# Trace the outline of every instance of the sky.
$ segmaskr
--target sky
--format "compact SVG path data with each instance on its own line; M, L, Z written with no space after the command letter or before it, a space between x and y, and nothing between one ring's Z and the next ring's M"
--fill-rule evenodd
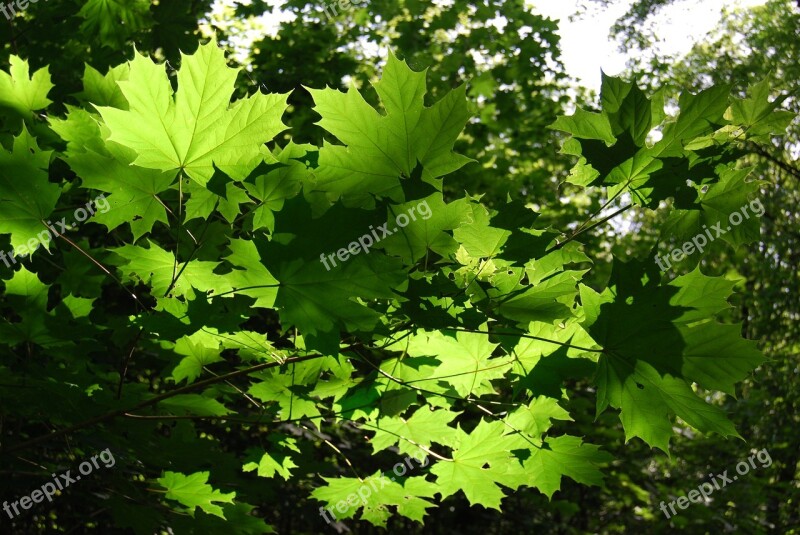
M610 75L617 75L623 70L630 55L617 49L619 45L609 38L609 31L614 22L624 14L632 2L628 0L606 10L597 12L587 19L574 21L567 20L575 11L578 0L528 0L534 10L555 20L559 20L559 33L562 39L562 59L568 73L584 86L599 91L601 69ZM720 20L722 8L739 6L748 7L764 4L766 0L683 0L662 9L656 22L657 34L669 35L670 39L663 42L661 49L663 53L682 55L689 51L693 43L713 29Z

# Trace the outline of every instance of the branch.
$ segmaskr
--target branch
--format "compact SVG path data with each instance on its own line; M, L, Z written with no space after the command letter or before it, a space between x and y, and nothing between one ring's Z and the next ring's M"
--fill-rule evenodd
M166 392L132 406L111 411L102 415L97 416L63 429L0 450L0 454L8 454L37 445L42 443L101 423L156 404L172 397L237 377L289 363L296 363L325 357L325 355L317 354L307 356L291 357L279 362L272 362L264 363L223 375L215 377Z
M444 330L451 330L470 333L493 335L504 336L519 337L537 340L565 347L589 352L600 353L604 353L604 350L600 349L591 349L573 345L545 338L523 333L503 332L498 332L475 330L463 328L457 328L449 327Z
M770 153L761 146L755 143L751 143L747 145L757 154L775 165L795 178L800 179L800 170L792 165L787 163Z
M626 211L632 207L632 205L628 205L619 209L610 215L586 228L580 228L564 241L559 243L545 251L545 255L561 248L581 234L588 232L620 214Z

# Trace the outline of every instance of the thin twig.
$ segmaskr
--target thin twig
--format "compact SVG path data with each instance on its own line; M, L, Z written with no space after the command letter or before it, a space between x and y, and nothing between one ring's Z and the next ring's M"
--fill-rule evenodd
M631 208L633 205L626 205L608 216L586 228L580 228L567 239L546 250L544 255L557 250L563 247L568 243L572 241L580 235L590 231Z
M502 336L509 336L513 337L516 336L524 338L537 340L573 349L590 352L599 353L604 353L605 351L601 349L592 349L574 345L528 334L521 333L505 332L482 331L463 328L454 328L450 327L445 330L452 330L469 333L495 335Z
M127 356L123 361L121 366L120 375L117 391L117 399L121 399L122 392L124 380L127 374L128 366L131 359L141 336L143 334L144 328L140 328L132 344L131 343L131 348Z
M110 277L141 306L143 310L147 311L150 309L142 303L135 294L128 289L120 280L103 265L71 240L54 229L48 226L44 220L39 221L50 231L54 233L57 237L61 238L86 257L107 275Z

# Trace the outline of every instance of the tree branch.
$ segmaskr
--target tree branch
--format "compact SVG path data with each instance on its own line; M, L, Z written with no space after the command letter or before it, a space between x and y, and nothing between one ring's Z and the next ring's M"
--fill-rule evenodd
M156 404L172 397L189 392L237 377L250 374L259 371L291 363L297 363L324 357L326 355L316 354L288 358L280 362L272 362L264 363L223 375L218 376L173 390L161 394L132 406L111 411L71 426L0 450L0 454L8 454L34 446L42 443L101 423Z
M758 155L772 163L782 170L794 177L800 180L800 170L792 165L787 163L775 156L759 145L754 143L749 143L749 148Z

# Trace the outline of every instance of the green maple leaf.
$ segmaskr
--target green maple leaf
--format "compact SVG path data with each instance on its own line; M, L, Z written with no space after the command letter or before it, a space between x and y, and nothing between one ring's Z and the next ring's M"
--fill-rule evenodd
M213 398L203 396L199 394L181 394L169 398L159 403L159 407L166 409L171 413L181 415L206 416L224 416L232 412L221 403Z
M456 429L447 425L461 413L444 410L431 410L432 408L421 407L408 419L398 417L382 418L375 424L376 433L371 442L374 452L380 451L398 443L400 454L419 455L425 453L416 444L428 448L434 442L448 446L452 446L456 433Z
M282 420L286 420L309 417L313 418L321 416L316 402L306 393L308 389L299 385L291 373L282 373L269 371L260 375L264 380L252 385L248 391L252 396L263 402L277 402L279 406L278 414Z
M125 224L129 224L135 242L142 236L151 232L156 221L168 225L167 211L158 195L171 187L175 177L174 172L164 172L131 165L137 154L115 143L106 143L103 138L103 132L95 117L83 110L70 107L66 120L51 119L51 128L68 142L65 160L81 178L83 187L99 190L108 194L109 209L105 212L97 212L91 220L104 225L111 231Z
M3 341L11 346L25 342L33 342L45 346L47 346L56 341L45 321L50 314L47 310L48 292L49 287L41 282L36 274L22 267L19 271L15 272L10 280L3 281L5 286L3 293L6 303L14 309L21 321L12 323L7 321L0 324L0 335Z
M51 215L60 197L61 188L48 180L48 171L51 152L40 150L36 141L24 126L21 132L14 140L11 153L0 147L0 234L11 234L11 246L19 253L19 249L32 253L41 245L49 249L51 233L44 224Z
M603 476L600 470L601 466L611 461L613 457L607 453L600 451L598 446L583 443L579 437L565 435L553 438L548 438L545 442L546 447L534 449L530 457L524 461L524 476L528 485L536 487L549 498L560 488L562 478L566 476L581 484L599 486L603 486Z
M343 197L352 204L371 204L370 195L384 196L402 202L403 196L400 186L400 176L409 177L419 161L424 169L423 178L429 181L457 170L471 160L452 152L453 145L468 119L464 86L455 89L431 107L424 107L424 96L426 92L425 72L415 73L406 64L390 54L382 79L374 85L386 111L384 116L367 103L356 88L352 87L345 93L330 89L319 90L309 89L315 101L315 109L322 117L318 124L337 138L343 145L325 144L320 150L315 189L327 193L333 198Z
M38 70L30 77L28 61L11 54L10 59L10 66L9 73L0 70L0 108L7 108L25 118L29 118L34 111L46 108L52 101L47 98L49 91L54 87L51 81L48 66Z
M202 373L204 366L225 360L221 357L220 340L213 333L205 330L200 330L191 335L184 336L176 341L174 349L175 353L185 356L173 371L172 377L176 383L186 379L188 384L194 382Z
M727 123L723 117L728 107L731 85L719 85L703 90L697 94L693 94L687 91L681 94L679 100L680 113L674 122L670 122L665 126L662 139L653 148L654 155L662 157L671 156L682 156L684 149L684 142L711 133L716 127Z
M505 421L513 428L529 435L537 445L542 445L541 436L551 427L553 419L572 421L572 419L567 411L558 405L558 400L544 396L539 396L531 401L529 405L520 408L509 414Z
M309 145L298 145L291 142L282 149L276 149L273 155L280 165L270 168L266 174L259 174L252 181L248 179L244 185L250 195L259 201L258 206L254 209L252 225L254 230L266 227L271 233L274 229L275 221L274 214L282 209L286 200L295 197L300 191L303 184L309 182L310 172L305 164L301 161L309 152L316 151L316 147Z
M414 383L426 388L436 380L450 386L460 395L464 397L494 394L496 390L490 381L502 378L511 367L511 357L493 357L494 350L499 345L490 343L486 334L456 332L453 337L438 331L431 333L420 333L414 337L408 349L408 354L414 356L434 356L442 363L435 368L434 374L423 382Z
M128 103L120 87L118 82L127 80L129 78L130 70L129 64L123 64L112 68L104 75L86 63L84 71L83 84L84 90L76 95L94 106L107 106L122 109L128 109Z
M257 471L257 475L261 477L272 478L277 474L287 481L292 477L291 469L299 467L288 457L284 457L280 460L276 459L269 453L264 453L258 463L253 462L243 465L243 472Z
M81 30L88 34L98 34L101 42L107 46L117 48L121 46L129 36L144 28L148 22L150 5L149 0L88 0L77 14L86 20L81 24Z
M390 229L394 234L379 243L388 254L399 256L408 264L412 264L424 257L430 250L445 258L457 250L459 244L446 231L456 229L462 225L471 221L471 211L468 199L461 199L448 204L444 202L441 193L437 192L425 198L398 205L391 205L388 210L388 220L394 225ZM397 226L396 220L404 214L411 221L404 227ZM424 208L427 217L415 212L419 208ZM413 220L408 214L413 214Z
M225 282L225 278L214 273L214 269L220 264L216 262L193 260L184 267L184 263L178 263L176 267L174 254L163 250L155 244L149 243L149 248L130 245L112 249L122 260L115 260L127 279L138 280L151 286L154 295L159 297L164 296L174 277L178 278L171 291L172 295L179 296L194 296L193 288L205 292L212 290L222 293L231 291L232 287Z
M613 133L611 123L606 114L586 111L578 107L572 116L560 116L549 128L569 133L575 138L602 141L608 145L612 145L616 142L616 138Z
M778 98L771 102L769 101L770 91L769 81L766 79L749 87L749 96L743 99L734 98L727 116L733 123L747 129L747 136L754 138L776 134L783 134L795 117L794 113L776 109L783 103L787 97Z
M99 111L111 131L110 140L134 150L138 156L133 163L142 167L164 171L182 171L204 187L214 174L214 165L234 179L243 180L266 156L271 158L264 145L284 129L281 117L286 107L286 95L266 95L259 93L230 105L230 100L238 71L227 66L223 53L213 41L200 47L194 55L182 57L182 65L178 73L178 91L174 94L164 67L139 54L131 61L129 79L117 82L129 104L129 110L100 106Z
M388 506L397 506L397 513L413 520L421 522L428 508L433 507L434 503L424 498L432 498L436 491L435 485L427 481L422 477L412 477L405 480L402 485L394 480L394 476L385 475L380 472L376 473L362 480L354 478L324 478L326 486L316 488L311 494L316 500L327 502L329 511L334 511L334 517L338 519L352 518L362 508L362 518L376 526L385 526L391 514ZM339 507L344 498L347 502L342 513Z
M224 519L223 509L217 503L232 503L237 493L233 492L224 494L214 489L208 484L209 472L199 472L188 475L167 471L163 477L157 479L158 484L167 489L165 498L177 501L188 508L189 512L193 515L196 507L200 507L204 512Z
M437 476L437 483L444 498L463 490L471 505L480 504L488 508L500 510L500 502L505 495L499 484L513 489L519 486L521 466L518 459L511 454L511 450L526 449L530 445L517 435L504 435L506 428L502 422L496 421L489 423L482 419L469 435L459 427L452 461L439 461L429 470Z
M277 435L271 435L269 438L270 444L270 451L263 452L258 462L252 461L244 464L242 468L243 472L250 472L255 471L259 477L272 478L277 474L287 481L292 477L291 470L298 467L289 456L289 450L297 453L301 452L294 438ZM251 456L258 457L258 450L251 450Z
M233 223L242 212L240 205L254 202L243 189L232 182L228 182L225 186L224 195L220 195L192 181L184 187L184 192L189 194L191 198L186 202L185 213L186 221L197 218L208 219L215 210L221 214L229 223Z
M658 271L648 264L646 268L636 262L615 262L610 286L600 295L585 287L581 287L581 299L586 310L585 328L603 349L599 361L596 381L598 386L597 413L610 406L621 409L620 417L628 439L637 436L666 452L672 432L672 417L676 415L700 431L717 433L723 436L738 436L732 424L721 409L706 402L692 391L691 383L696 382L701 387L733 393L736 382L740 381L764 360L753 341L741 339L739 325L718 323L712 316L729 307L725 292L731 286L703 275L698 271L663 286L658 284ZM700 321L700 311L707 317Z
M722 233L718 238L735 247L756 241L760 238L759 214L750 209L752 205L751 201L758 193L763 181L756 180L746 181L753 168L727 169L720 173L720 181L710 185L698 200L699 210L674 210L666 221L662 230L662 236L674 237L676 243L687 243L700 234L707 238L706 229L716 241L719 233L714 227L721 229ZM733 213L738 213L741 219L740 225L734 225L730 220ZM757 206L764 208L760 200L756 199ZM692 255L700 256L701 251L697 250Z

